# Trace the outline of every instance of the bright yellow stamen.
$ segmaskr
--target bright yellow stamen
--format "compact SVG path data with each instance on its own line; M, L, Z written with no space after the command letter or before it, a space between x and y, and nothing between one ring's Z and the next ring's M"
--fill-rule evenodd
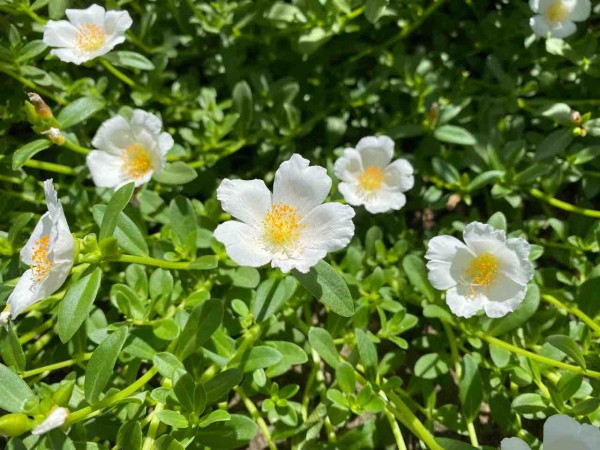
M104 30L100 26L93 24L83 24L78 30L75 39L76 45L79 50L86 53L90 53L98 50L104 45L106 37Z
M377 166L369 166L359 175L358 179L361 186L363 190L367 191L371 191L378 190L381 186L384 180L385 175L381 167Z
M483 253L472 260L465 272L468 279L472 286L478 286L488 288L492 285L497 275L499 263L497 258L493 255L489 253Z
M123 170L125 175L134 179L139 179L148 173L152 168L152 162L148 150L139 144L133 144L128 147L123 154L122 158L123 160Z
M54 265L48 258L49 246L49 236L45 234L42 238L35 242L32 248L33 253L32 256L32 264L29 266L33 273L34 283L41 283L48 275Z
M546 11L545 15L548 22L554 23L558 23L564 21L568 17L569 11L568 7L563 4L562 1L557 1L550 6Z
M274 203L265 217L263 223L266 240L271 244L280 247L285 247L293 244L299 237L304 225L300 223L301 217L297 210L284 203Z

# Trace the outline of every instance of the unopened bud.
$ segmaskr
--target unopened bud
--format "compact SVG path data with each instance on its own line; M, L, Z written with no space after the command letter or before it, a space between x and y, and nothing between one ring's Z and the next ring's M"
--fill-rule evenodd
M19 436L32 429L32 422L27 415L18 413L13 413L0 416L0 434L5 436L14 437Z
M27 94L30 101L33 105L37 114L41 119L48 120L54 117L51 109L37 93L31 92Z
M585 128L581 127L575 127L572 131L575 136L585 137L587 135L587 131Z
M53 393L52 398L56 405L63 407L67 407L70 399L72 395L74 388L74 381L68 381L61 386Z
M61 132L58 128L57 128L52 127L47 130L42 132L42 134L46 135L51 142L56 145L63 145L65 141L65 139Z
M575 111L572 111L570 117L571 121L575 124L580 124L582 119L581 114L577 111L573 110Z

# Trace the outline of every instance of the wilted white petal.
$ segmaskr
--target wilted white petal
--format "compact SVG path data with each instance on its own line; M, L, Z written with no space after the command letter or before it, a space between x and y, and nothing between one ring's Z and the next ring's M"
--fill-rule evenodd
M58 407L53 409L46 419L39 425L32 430L32 434L38 435L44 434L54 429L61 427L65 422L68 416L68 410L62 407Z

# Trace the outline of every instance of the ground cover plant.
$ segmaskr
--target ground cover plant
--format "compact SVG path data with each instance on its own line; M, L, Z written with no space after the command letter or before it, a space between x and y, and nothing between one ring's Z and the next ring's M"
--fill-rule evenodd
M0 448L33 449L411 449L583 449L600 449L600 226L599 7L588 0L485 1L481 0L221 0L109 1L97 4L73 0L0 0L0 406Z

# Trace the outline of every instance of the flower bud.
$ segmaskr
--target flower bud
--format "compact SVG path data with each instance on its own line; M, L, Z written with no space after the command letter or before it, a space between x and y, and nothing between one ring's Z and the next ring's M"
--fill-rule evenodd
M63 407L67 407L70 399L72 395L74 388L74 381L68 381L61 386L53 393L52 398L57 405Z
M59 146L63 145L65 141L65 137L64 136L58 128L57 128L52 127L47 130L42 132L41 134L43 134L47 136L50 141L54 144Z
M570 118L573 123L577 125L579 125L580 124L582 119L581 115L578 111L574 110L571 113Z
M48 120L54 117L51 109L37 93L31 92L27 94L30 101L33 105L38 116L40 118L44 120Z
M19 436L28 431L32 429L32 422L27 415L19 413L13 413L0 416L0 435L12 437Z

